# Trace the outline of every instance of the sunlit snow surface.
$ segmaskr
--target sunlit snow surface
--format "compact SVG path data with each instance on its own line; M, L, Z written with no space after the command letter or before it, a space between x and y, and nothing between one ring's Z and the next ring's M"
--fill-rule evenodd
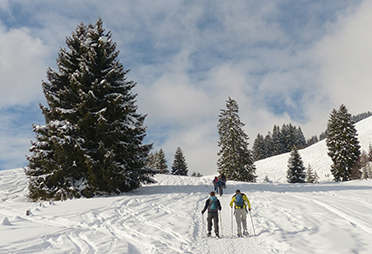
M322 253L372 253L372 181L368 180L339 183L331 182L332 177L325 177L329 172L330 161L326 154L326 147L324 141L299 152L306 166L309 162L321 178L322 182L318 184L289 184L285 182L285 176L288 154L257 162L258 183L228 182L225 194L219 198L223 207L220 225L221 239L207 238L201 212L209 193L213 189L211 183L213 176L207 176L199 178L189 177L156 175L157 184L144 186L126 195L107 198L77 199L60 202L33 203L26 200L27 181L22 169L0 171L0 253L196 253ZM236 224L232 217L231 210L228 205L231 197L237 188L246 193L251 202L255 236L253 232L251 219L248 215L248 228L251 238L236 238ZM367 151L371 134L367 127L372 125L372 118L358 123L357 127L362 148ZM274 183L261 183L266 174ZM30 216L25 215L27 210L31 212Z

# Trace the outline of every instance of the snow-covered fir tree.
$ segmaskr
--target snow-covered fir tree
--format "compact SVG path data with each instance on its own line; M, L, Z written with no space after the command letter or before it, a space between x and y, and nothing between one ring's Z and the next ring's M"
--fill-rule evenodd
M169 172L166 157L164 152L162 148L161 147L158 153L157 152L156 161L156 165L155 169L160 170L158 171L162 174L169 174Z
M255 182L257 177L252 152L248 148L248 136L243 129L244 124L241 121L239 115L239 110L237 102L229 97L229 98L226 102L226 109L221 109L220 111L218 127L218 131L220 138L218 144L220 150L218 153L219 158L217 162L218 170L220 174L225 174L227 179L232 180L251 182Z
M25 172L29 180L29 197L34 200L41 199L58 199L62 197L74 197L115 194L132 190L139 187L141 183L148 183L153 182L152 176L157 172L145 167L145 162L152 145L143 144L146 129L143 123L146 117L138 113L135 99L137 95L131 92L136 83L132 81L127 81L127 72L117 58L119 53L116 49L116 44L112 41L110 32L104 32L102 19L98 19L95 24L86 25L80 24L70 38L66 39L67 49L61 49L57 58L58 72L49 68L47 72L47 81L42 84L48 106L40 106L47 124L40 126L33 126L33 130L36 134L36 141L32 141L31 154L28 158L30 167Z
M372 145L370 144L369 144L368 159L368 161L372 162Z
M274 155L274 146L271 133L270 130L266 136L265 135L264 142L264 149L265 147L264 153L266 157L264 158L270 157Z
M354 166L354 168L356 167L360 169L361 176L359 177L362 179L366 179L370 178L371 174L371 169L370 164L367 153L363 150L360 156L359 157L358 161L356 163L357 166Z
M256 158L262 159L283 153L290 152L293 146L300 148L305 148L307 145L306 140L300 127L298 128L290 124L283 124L281 129L278 125L274 125L272 134L270 131L268 133L262 141L262 135L258 134L254 142L253 149L254 159L257 160Z
M275 125L274 125L273 129L272 138L272 147L273 145L272 151L273 149L272 156L277 155L283 153L283 151L285 146L284 142L285 140L283 135L281 131L279 126Z
M155 152L156 153L150 153L147 160L146 165L146 166L157 170L162 174L169 174L169 172L166 159L165 154L162 148L160 150Z
M183 175L187 176L188 174L188 168L185 157L181 148L179 147L178 147L175 153L172 168L171 174L174 175Z
M267 157L265 153L265 149L266 149L265 145L264 138L261 134L258 134L253 144L252 150L252 154L255 162L256 161L263 159Z
M302 159L299 153L297 148L294 146L290 155L290 157L288 161L287 180L290 183L301 183L305 182L306 174L305 167L304 167Z
M333 109L329 118L327 126L327 137L326 142L328 149L328 155L330 156L333 163L331 166L331 172L334 177L334 181L347 181L353 179L353 175L358 175L353 172L354 164L356 163L360 155L360 146L357 137L356 129L354 123L351 119L351 114L349 114L347 108L342 104L338 110Z
M147 167L155 169L156 167L156 159L158 151L157 153L157 151L154 153L150 152L146 160L146 167Z
M305 181L308 183L317 183L319 181L319 177L316 171L313 171L313 170L310 164L308 164L308 166L306 170L306 177Z

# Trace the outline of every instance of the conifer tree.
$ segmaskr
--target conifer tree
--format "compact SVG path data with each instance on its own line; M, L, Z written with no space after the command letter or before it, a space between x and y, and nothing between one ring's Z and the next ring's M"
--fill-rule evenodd
M264 158L270 157L274 155L274 146L271 133L270 130L265 137L264 139L264 143L265 147L264 145L265 151L264 149L266 157Z
M305 181L306 174L302 159L296 147L293 147L288 163L287 177L287 181L290 183L304 183Z
M306 180L304 180L308 183L317 183L319 179L319 178L316 171L313 171L313 170L310 164L309 163L306 171Z
M272 155L277 155L283 153L285 144L283 142L284 140L282 132L280 131L280 127L276 125L275 124L273 128L272 141L273 151Z
M369 144L368 159L368 161L372 162L372 145L370 144Z
M253 144L252 150L252 154L255 162L256 161L266 158L265 146L264 137L260 134L258 134Z
M327 128L327 138L326 142L328 149L328 155L330 156L333 163L331 166L331 172L334 177L334 181L347 181L353 179L352 175L358 175L353 171L354 165L357 161L360 155L360 147L354 123L351 119L351 114L349 114L347 108L343 105L341 105L338 111L333 109L329 118Z
M306 147L307 146L306 139L302 131L301 127L297 128L299 129L295 128L296 133L295 134L295 146L300 149L302 149Z
M185 157L181 148L179 147L178 147L175 154L173 163L172 168L171 174L174 175L183 175L187 176L188 174L188 168Z
M154 153L150 152L146 160L146 167L147 167L155 169L156 167L156 159L158 151L157 153L157 151Z
M256 169L254 163L252 153L248 148L248 136L243 129L244 124L240 121L238 105L234 99L229 98L226 102L226 109L221 109L220 111L218 127L218 131L220 138L218 144L220 151L218 152L219 158L217 162L218 170L220 174L225 174L226 178L232 180L251 182L255 182L257 177L255 174Z
M161 147L158 153L157 152L156 163L156 169L162 174L169 174L169 172L166 157L164 152L162 148Z
M46 124L41 126L33 126L33 130L36 134L36 141L32 141L31 154L28 158L30 167L25 172L29 180L29 197L33 200L42 199L58 199L62 197L73 197L115 194L132 190L139 187L141 183L153 182L152 176L156 172L145 167L146 159L152 145L142 144L146 129L143 125L145 116L138 113L135 99L137 95L131 93L136 83L132 81L127 81L127 72L117 58L119 53L116 49L116 44L111 39L111 33L103 30L103 23L100 19L94 24L86 25L80 24L70 38L66 39L67 49L61 49L57 59L58 71L48 68L47 73L47 81L42 84L48 106L40 105Z

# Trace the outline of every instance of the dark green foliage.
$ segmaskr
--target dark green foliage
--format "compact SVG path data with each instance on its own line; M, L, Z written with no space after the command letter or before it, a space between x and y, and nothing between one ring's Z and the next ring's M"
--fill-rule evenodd
M240 121L238 105L235 100L229 98L226 103L227 109L221 109L219 117L218 131L220 138L218 145L220 148L218 155L220 156L217 163L220 174L224 173L227 179L232 180L251 182L255 182L257 177L255 174L255 170L256 170L253 159L252 152L248 150L248 136L243 129L244 124Z
M301 157L296 147L293 147L288 163L287 177L287 181L290 183L304 183L305 181L306 176L305 167L303 166L303 162Z
M317 136L315 135L313 136L309 139L308 139L306 143L308 147L309 146L310 146L318 142L319 141Z
M310 164L309 164L306 171L306 180L304 180L308 183L317 183L319 179L319 176L318 176L316 171L313 171L313 170Z
M146 164L149 167L158 170L160 174L169 174L168 165L167 167L167 162L164 151L160 147L160 150L155 152L155 154L151 153L149 155Z
M258 134L253 144L252 153L255 162L256 161L263 159L267 157L266 154L266 148L264 138L261 134Z
M328 121L327 130L327 139L326 141L328 149L328 154L331 158L333 163L331 166L331 171L335 181L346 181L357 178L358 173L352 171L360 155L360 147L354 123L351 119L351 116L348 112L347 108L342 104L337 112L334 108Z
M195 171L190 175L193 177L202 177L203 175L198 172L197 174Z
M178 147L175 154L173 163L172 168L171 174L174 175L183 175L187 176L188 174L188 168L185 157L184 158L183 152L180 147Z
M95 24L87 26L80 24L70 38L66 39L67 49L61 49L57 61L59 70L55 71L49 68L47 72L47 81L42 84L48 106L40 106L45 117L46 125L33 127L36 137L36 141L32 143L30 150L32 154L29 158L29 169L25 170L29 180L30 198L36 200L41 198L54 199L73 197L116 194L129 191L139 187L141 183L154 182L151 178L155 172L151 169L144 167L146 159L152 145L142 145L146 129L143 125L145 116L136 113L135 96L131 91L136 83L127 80L126 74L130 71L124 69L117 59L119 53L116 49L116 45L111 39L111 32L105 33L100 18Z
M281 129L278 125L274 125L272 134L270 131L268 133L262 141L262 135L258 134L253 147L253 152L255 160L263 159L266 158L284 153L290 152L293 146L295 146L300 149L305 148L307 145L305 138L302 131L300 127L296 127L291 124L283 124Z

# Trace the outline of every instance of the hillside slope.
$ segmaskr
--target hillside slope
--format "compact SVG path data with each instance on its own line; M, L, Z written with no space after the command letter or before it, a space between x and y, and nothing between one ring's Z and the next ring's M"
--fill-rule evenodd
M299 152L306 168L310 163L312 169L316 171L321 181L332 181L333 177L330 172L330 167L332 162L329 156L326 144L326 140L323 140L315 144L299 151ZM271 181L276 182L283 183L287 181L286 176L288 161L291 153L286 153L255 162L256 168L257 168L256 172L258 176L257 181L262 182L266 175ZM356 122L356 127L359 141L362 149L368 152L369 146L372 142L372 117L369 117L357 123Z
M206 237L206 216L200 213L212 188L211 181L213 177L203 177L199 178L182 176L162 175L155 176L158 183L144 186L130 193L115 197L67 200L63 202L53 202L31 203L26 201L27 182L22 169L0 171L0 253L49 253L108 253L153 254L176 253L182 254L271 253L360 253L370 253L372 246L372 181L354 181L343 183L301 184L264 184L236 182L228 182L226 194L220 197L222 208L220 219L220 232L223 237L219 239ZM236 224L229 203L236 188L246 193L252 204L252 222L248 214L248 230L251 236L247 238L236 238ZM26 210L30 211L32 215L26 216Z

